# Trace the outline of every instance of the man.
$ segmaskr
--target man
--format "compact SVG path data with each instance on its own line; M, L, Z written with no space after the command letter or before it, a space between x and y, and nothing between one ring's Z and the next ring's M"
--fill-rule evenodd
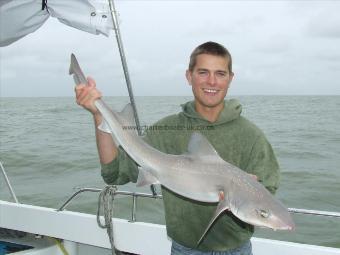
M191 55L186 77L192 89L194 96L194 101L182 105L182 112L166 117L155 124L155 128L151 128L146 132L145 141L160 151L171 154L181 154L186 152L190 136L195 131L201 132L210 142L224 160L257 177L270 192L274 193L278 187L279 173L279 167L271 146L261 131L253 124L241 116L241 105L235 100L224 100L233 78L231 54L223 46L214 42L207 42L197 47ZM167 234L173 241L171 254L241 254L248 255L252 254L250 240L254 230L252 226L241 221L229 212L223 213L211 227L201 243L197 247L197 242L207 226L216 208L216 204L203 203L184 198L167 189L162 187L167 229ZM122 149L115 146L110 135L96 129L97 144L102 168L102 175L105 181L110 184L124 184L131 181L136 182L138 174L137 165L126 154ZM76 87L77 102L93 114L96 126L100 124L102 117L94 105L94 100L101 96L100 92L96 89L94 81L89 78L89 85L80 85Z

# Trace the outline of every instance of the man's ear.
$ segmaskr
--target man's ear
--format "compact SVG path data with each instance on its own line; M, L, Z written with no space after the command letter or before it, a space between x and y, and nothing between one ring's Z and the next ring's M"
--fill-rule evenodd
M186 70L186 78L190 86L192 85L192 74L190 70Z
M230 72L231 81L234 77L234 72Z

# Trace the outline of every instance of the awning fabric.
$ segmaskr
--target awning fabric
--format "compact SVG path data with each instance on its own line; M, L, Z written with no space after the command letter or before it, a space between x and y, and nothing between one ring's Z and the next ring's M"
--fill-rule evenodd
M74 28L94 34L103 34L107 36L113 28L109 5L107 0L30 0L0 0L0 46L6 46L35 31L41 27L50 16L56 18L63 23ZM47 3L47 7L42 11L43 2Z

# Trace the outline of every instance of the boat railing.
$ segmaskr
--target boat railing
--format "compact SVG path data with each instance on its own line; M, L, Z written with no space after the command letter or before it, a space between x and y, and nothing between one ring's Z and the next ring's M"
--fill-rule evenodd
M156 194L157 195L150 194L152 193L134 192L128 191L116 190L114 194L115 196L117 195L128 196L132 197L132 203L131 218L131 222L135 222L136 221L137 209L137 198L141 197L144 198L162 199L162 195ZM102 189L96 188L77 188L75 189L79 189L71 195L57 211L61 211L65 210L67 206L71 203L71 201L75 198L80 194L86 192L96 192L98 193L102 191Z
M318 216L324 216L331 217L340 218L340 212L332 212L328 211L312 210L304 209L292 208L288 208L288 211L292 213L298 214L302 214Z
M4 177L5 182L7 186L12 197L16 203L19 203L15 193L10 182L5 170L1 161L0 162L0 168L2 173Z
M114 195L120 195L133 197L132 199L131 222L135 222L137 213L137 198L140 197L158 199L162 199L162 195L139 192L124 191L116 190ZM300 214L318 216L322 216L340 218L340 212L332 212L328 211L314 210L294 208L288 208L288 211L295 214ZM75 188L79 189L67 199L63 204L57 211L61 211L65 210L67 206L71 203L72 200L80 194L86 192L96 192L98 193L102 191L102 189L96 188ZM16 203L19 203L8 177L1 161L0 162L0 168L4 178L6 184L12 197Z
M141 197L144 198L158 199L162 199L162 195L156 194L158 195L154 195L149 193L136 192L116 190L115 195L119 195L132 197L131 223L136 221L137 207L137 198ZM288 211L295 214L303 214L307 215L320 216L340 218L340 212L333 212L327 211L313 210L294 208L288 208ZM67 206L71 203L72 200L80 194L86 192L101 192L102 190L103 189L95 188L77 188L78 190L67 199L65 203L56 211L61 211L65 210Z

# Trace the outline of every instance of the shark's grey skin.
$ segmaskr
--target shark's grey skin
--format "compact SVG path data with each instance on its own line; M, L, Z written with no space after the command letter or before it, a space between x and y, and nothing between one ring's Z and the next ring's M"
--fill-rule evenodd
M225 210L229 210L237 217L243 221L256 226L267 227L276 230L294 230L294 223L286 207L279 201L261 184L248 174L235 166L223 160L204 136L199 133L193 133L189 143L187 153L180 155L167 154L159 151L149 145L137 134L136 130L126 128L135 126L131 104L127 104L121 113L113 111L100 99L94 103L102 115L105 121L100 127L103 131L111 133L117 145L121 145L127 153L139 166L138 186L154 184L160 184L180 195L187 198L203 202L218 203L215 213L198 243L200 242L216 218ZM87 82L73 53L71 59L70 74L74 74L76 84Z

